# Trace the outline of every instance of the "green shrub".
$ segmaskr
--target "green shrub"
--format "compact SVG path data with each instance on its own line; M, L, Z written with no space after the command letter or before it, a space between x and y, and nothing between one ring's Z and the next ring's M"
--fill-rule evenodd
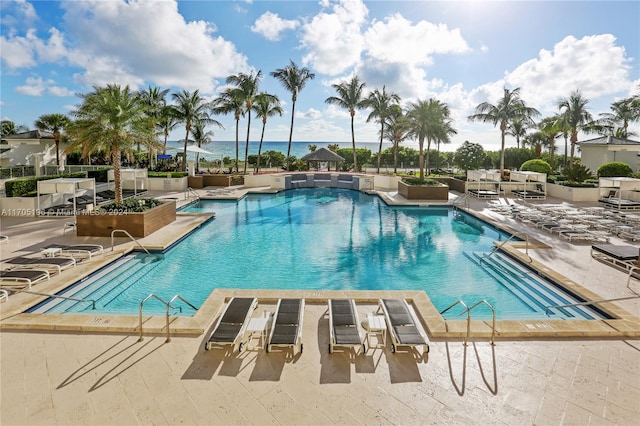
M567 177L570 183L581 183L585 181L593 178L593 174L585 165L581 164L574 164L573 167L564 170L564 173Z
M108 182L108 170L112 169L110 167L106 167L104 168L93 170L91 170L87 172L87 177L90 178L94 178L96 182Z
M524 162L520 167L520 171L528 171L541 173L550 174L552 170L548 162L538 159L533 159Z
M402 179L403 182L408 185L415 186L438 186L442 185L439 181L432 179L426 179L420 180L420 178L418 177L407 177Z
M33 197L37 196L37 182L43 180L47 180L59 178L86 178L86 172L77 172L75 173L71 173L60 175L54 175L12 180L5 182L5 192L7 197Z
M188 172L179 172L173 171L175 172L148 172L148 177L153 178L181 178L187 176L188 176Z
M144 198L131 198L123 200L120 205L115 203L100 206L96 209L97 211L116 212L120 213L125 212L143 212L157 206L161 204L160 200Z
M621 162L610 162L602 164L598 169L597 172L597 177L633 177L633 172L631 168L628 164Z

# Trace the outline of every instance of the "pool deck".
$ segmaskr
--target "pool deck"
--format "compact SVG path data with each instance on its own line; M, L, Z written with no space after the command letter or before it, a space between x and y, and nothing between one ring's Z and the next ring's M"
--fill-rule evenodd
M167 344L164 318L144 317L146 338L138 343L137 318L20 314L38 295L13 295L0 306L0 424L471 424L638 424L640 418L640 299L611 302L607 308L622 319L607 321L570 321L498 322L495 347L489 343L491 321L473 321L473 341L464 347L465 321L443 321L422 292L316 292L249 292L261 300L255 315L274 310L275 299L281 296L305 297L307 303L304 320L304 354L252 351L231 354L223 350L204 351L203 346L215 318L228 297L247 291L216 290L195 317L172 319L172 341ZM364 355L327 352L328 338L327 297L355 297L361 318L376 309L377 298L389 296L410 298L431 337L431 351L424 360L418 353L392 354L388 348L369 348ZM591 258L588 244L573 244L488 210L486 200L470 199L470 210L496 223L531 235L530 258L549 274L558 274L571 285L605 299L634 295L626 286L626 274ZM63 233L64 218L2 218L1 233L10 239L0 244L1 259L34 252L51 244L94 243L105 245L105 254L34 286L34 291L53 292L133 249L133 242L118 237L112 253L109 238L85 238ZM165 248L208 219L201 215L180 214L174 224L140 241L145 247ZM240 187L219 196L232 199L246 192ZM515 255L524 256L522 243L509 248ZM393 193L384 201L403 204ZM611 243L639 245L613 238Z

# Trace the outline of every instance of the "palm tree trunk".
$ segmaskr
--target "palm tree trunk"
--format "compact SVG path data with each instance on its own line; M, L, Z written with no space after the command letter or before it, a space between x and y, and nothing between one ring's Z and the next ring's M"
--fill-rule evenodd
M351 128L352 138L353 156L354 168L354 172L358 172L357 159L356 147L355 140L354 121L354 117L355 113L351 113Z
M573 133L572 131L571 138L571 148L569 168L573 168L574 161L575 147L575 146L577 142L577 132Z
M568 151L568 142L567 135L565 132L564 137L565 144L564 149L564 156L563 165L566 169L567 165Z
M424 163L424 151L423 153L424 145L424 139L420 137L419 142L419 177L421 181L424 179L423 167Z
M122 193L121 176L121 153L119 148L115 148L112 152L112 161L114 173L114 180L115 204L121 204L123 197Z
M381 160L381 154L383 141L384 127L384 121L382 121L381 129L381 133L379 147L378 155L377 168L377 174L381 173L380 172Z
M437 173L438 173L440 162L439 163L440 157L440 148L439 150L440 145L440 141L438 139L437 144L437 152L436 165Z
M56 138L55 140L56 154L56 165L59 166L60 166L59 151L59 147L60 143L59 139Z
M187 151L187 144L189 132L189 128L187 126L187 129L184 143L183 154L182 167L182 171L186 171Z
M431 138L427 138L427 147L426 162L425 167L427 176L428 175L430 175L430 150Z
M502 177L504 171L505 149L505 129L502 128L504 126L501 126L501 145L500 164L500 173Z
M251 114L251 110L249 110L248 115L248 122L247 126L246 143L245 150L244 167L243 174L245 174L245 176L247 172L248 152L249 146L250 132Z
M398 144L396 144L398 143L394 144L393 155L394 153L394 175L398 174L397 173L397 162Z
M290 155L292 140L292 136L294 123L295 111L296 100L294 95L294 97L292 97L292 107L291 120L289 137L286 161L286 169L290 171L290 167L289 160Z
M260 171L261 151L266 124L266 120L263 120L263 124L262 128L261 135L258 152L257 165L256 173L259 173Z
M166 149L168 137L168 133L166 130L164 133L164 143L163 154L166 154Z
M235 138L236 143L235 148L235 163L236 173L240 172L239 171L238 167L239 159L239 118L236 118L236 127L235 132L236 140Z

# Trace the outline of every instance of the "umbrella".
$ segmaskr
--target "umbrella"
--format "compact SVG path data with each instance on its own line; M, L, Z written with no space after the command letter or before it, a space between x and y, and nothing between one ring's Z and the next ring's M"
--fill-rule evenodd
M187 146L187 151L204 154L214 155L214 153L203 149L197 146L193 145L194 146Z

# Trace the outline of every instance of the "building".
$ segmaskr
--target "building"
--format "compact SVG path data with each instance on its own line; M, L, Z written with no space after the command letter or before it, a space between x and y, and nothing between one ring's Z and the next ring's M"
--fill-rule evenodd
M581 162L594 173L603 163L612 162L620 162L628 164L636 174L639 170L640 152L640 142L611 136L604 136L580 142L578 142L581 152Z
M51 164L56 164L56 149L54 137L52 133L38 130L33 130L26 132L3 136L0 145L0 167L7 168L17 166L37 166ZM62 165L64 160L63 147L60 147L60 160Z

